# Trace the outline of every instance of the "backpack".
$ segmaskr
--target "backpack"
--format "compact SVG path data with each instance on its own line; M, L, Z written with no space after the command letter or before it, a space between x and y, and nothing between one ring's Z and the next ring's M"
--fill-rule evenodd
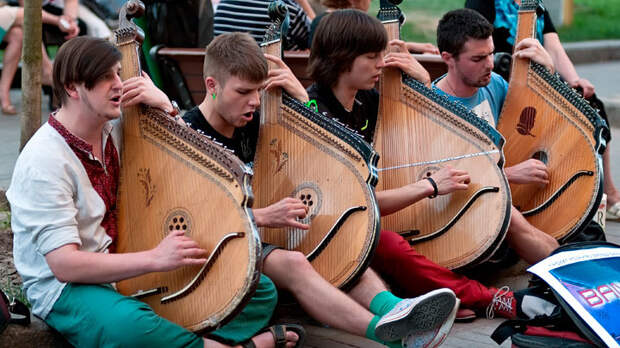
M579 348L606 347L605 343L598 336L563 298L540 277L533 275L528 288L514 293L519 305L517 311L518 317L527 319L506 320L492 333L491 337L496 343L500 344L510 337L514 347L531 348L555 347L562 348ZM557 254L568 251L605 247L620 248L620 246L605 241L587 241L567 244L556 249L551 255Z

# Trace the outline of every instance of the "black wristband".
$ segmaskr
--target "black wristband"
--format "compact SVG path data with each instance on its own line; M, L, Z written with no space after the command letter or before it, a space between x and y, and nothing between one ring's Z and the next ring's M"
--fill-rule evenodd
M431 184L434 190L433 194L428 196L429 200L430 199L437 197L438 193L438 187L435 181L430 177L425 177L424 179L428 180Z

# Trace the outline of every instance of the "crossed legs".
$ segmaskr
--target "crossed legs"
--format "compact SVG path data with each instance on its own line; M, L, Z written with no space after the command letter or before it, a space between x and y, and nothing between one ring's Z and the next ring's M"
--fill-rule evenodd
M311 317L327 325L361 336L365 336L367 328L374 315L346 294L333 286L315 271L302 253L278 249L271 252L264 261L263 273L273 280L276 286L292 293L305 311L309 313ZM376 294L365 293L358 296L362 299ZM366 281L375 281L379 278L375 275L376 279L371 278Z

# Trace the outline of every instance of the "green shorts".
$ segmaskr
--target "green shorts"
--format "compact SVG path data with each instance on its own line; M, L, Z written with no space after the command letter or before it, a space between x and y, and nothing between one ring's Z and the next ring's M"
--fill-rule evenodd
M108 285L70 284L65 286L62 293L45 320L47 324L58 331L75 347L204 347L204 341L201 337L172 322L159 316L146 304L131 297L123 296ZM268 324L277 300L277 292L271 280L262 274L257 291L248 304L233 320L219 329L208 334L219 340L232 343L238 343L251 337Z

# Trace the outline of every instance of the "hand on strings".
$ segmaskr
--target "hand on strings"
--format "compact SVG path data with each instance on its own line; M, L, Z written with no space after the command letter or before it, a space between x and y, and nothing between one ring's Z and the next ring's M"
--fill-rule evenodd
M430 75L414 57L410 54L404 41L398 40L393 40L388 43L391 50L384 58L386 68L387 67L393 67L398 68L413 78L427 86L430 86Z
M184 231L175 230L168 234L155 248L151 250L156 271L169 271L184 266L203 265L206 261L207 251L199 247L198 243L184 235Z
M269 69L269 74L264 86L265 90L267 90L278 87L283 88L289 94L300 101L305 102L309 100L307 93L303 86L295 76L287 65L278 57L268 54L264 54L266 59L274 63L278 67Z
M570 83L571 88L580 88L582 91L583 97L587 99L591 97L594 93L594 86L587 79L583 78L579 78L579 79Z
M255 209L253 211L257 226L274 228L289 227L297 228L306 230L309 229L309 225L299 222L298 219L302 219L306 217L308 210L307 206L300 200L295 198L287 197L265 208Z
M149 106L158 108L165 111L171 111L173 108L168 97L166 96L164 92L157 88L146 73L142 72L142 76L134 77L130 78L123 82L123 90L121 100L121 102L124 107L136 105L141 103Z
M432 54L440 54L439 50L437 47L430 43L429 43L428 43L406 42L406 46L408 51L411 53L420 53L425 54L423 53Z
M544 66L548 70L552 73L555 71L553 61L551 57L538 40L531 38L526 38L518 43L515 48L515 53L513 54L513 58L529 59Z
M506 177L510 183L521 184L540 184L545 185L549 183L549 176L547 168L545 164L539 160L535 159L529 159L511 167L505 168Z
M438 195L443 195L451 193L458 190L463 190L467 189L470 182L470 177L466 171L456 169L449 165L447 165L438 171L434 173L431 177L437 185L438 189Z

